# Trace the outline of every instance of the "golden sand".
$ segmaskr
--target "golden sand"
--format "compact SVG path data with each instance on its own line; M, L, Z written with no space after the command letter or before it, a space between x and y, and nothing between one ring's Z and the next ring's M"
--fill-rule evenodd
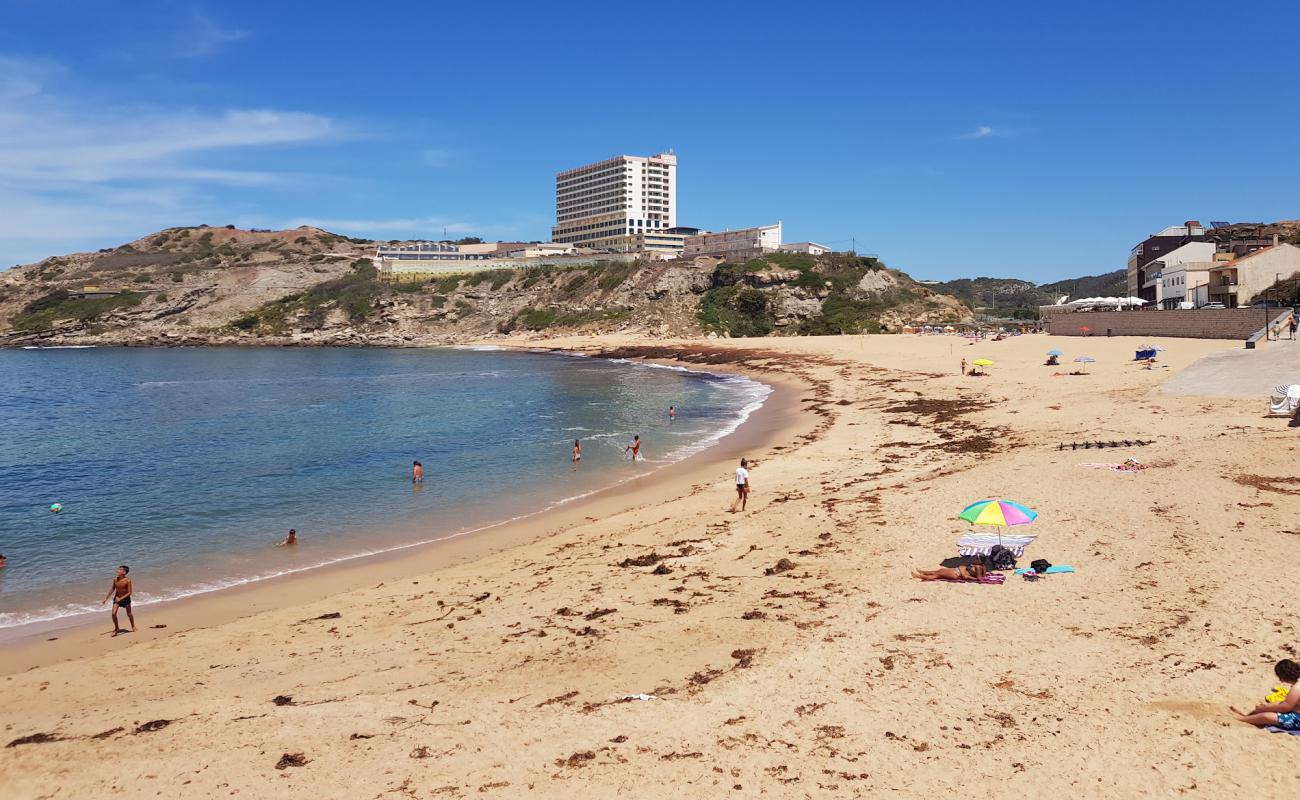
M1300 564L1300 485L1295 484L1297 429L1264 417L1264 401L1167 396L1154 390L1176 370L1235 343L1179 340L1150 372L1132 363L1134 339L1060 340L1035 335L971 346L957 339L880 336L674 343L585 339L567 345L735 369L795 386L762 418L686 465L478 541L193 603L139 608L140 634L108 640L98 628L5 650L3 743L34 735L38 741L0 748L0 797L742 797L945 796L950 792L994 797L1297 796L1300 741L1233 723L1225 705L1257 703L1273 684L1273 661L1296 652L1295 565ZM919 583L908 572L954 554L961 507L990 495L1017 500L1040 512L1026 556L1076 566L1078 573L998 586ZM756 460L749 511L730 515L732 468L741 454ZM1087 376L1055 375L1041 360L1051 346L1095 356ZM1084 450L1058 449L1063 442L1142 440L1148 445ZM1134 475L1078 466L1130 458L1148 466ZM961 357L995 360L987 378L957 375Z

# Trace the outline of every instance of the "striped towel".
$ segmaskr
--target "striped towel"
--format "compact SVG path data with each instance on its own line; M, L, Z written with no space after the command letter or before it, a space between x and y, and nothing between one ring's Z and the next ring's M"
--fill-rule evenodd
M1000 544L1010 550L1017 559L1023 556L1024 549L1036 539L1034 535L1002 536L999 541L998 535L968 533L961 535L957 541L957 547L960 555L966 556L981 555L986 555L994 545Z
M1300 736L1300 731L1284 729L1276 726L1268 726L1263 729L1271 733L1281 733L1296 736Z
M940 582L965 583L976 583L992 585L1000 585L1004 583L1007 575L1000 573L986 573L978 582L968 580L946 579L939 579Z

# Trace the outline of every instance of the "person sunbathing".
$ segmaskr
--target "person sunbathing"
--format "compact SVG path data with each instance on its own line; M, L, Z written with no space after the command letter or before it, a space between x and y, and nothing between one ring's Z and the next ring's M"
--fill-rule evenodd
M1047 358L1045 365L1052 366L1059 366L1059 361L1058 356L1052 355Z
M964 565L956 567L947 567L931 570L912 570L912 576L923 581L950 580L961 581L980 581L989 572L983 564L977 564Z
M1284 659L1275 666L1275 673L1279 679L1289 686L1286 696L1279 702L1265 702L1258 705L1248 714L1230 706L1229 709L1239 721L1259 727L1275 726L1290 731L1300 730L1300 692L1295 687L1300 678L1300 665L1289 659ZM1278 687L1268 700L1281 693L1279 690L1286 687Z

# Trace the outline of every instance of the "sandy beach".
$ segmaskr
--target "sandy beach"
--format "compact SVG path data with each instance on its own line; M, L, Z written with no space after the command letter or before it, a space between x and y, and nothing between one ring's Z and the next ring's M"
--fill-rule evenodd
M1293 797L1300 788L1296 737L1268 734L1230 720L1226 706L1258 703L1274 684L1272 664L1300 647L1292 606L1300 547L1297 429L1265 416L1266 398L1211 396L1186 380L1175 393L1160 388L1200 359L1240 347L1235 341L1172 340L1155 370L1132 362L1137 340L1034 337L972 345L951 337L880 336L674 342L596 338L530 343L739 371L783 387L763 411L719 445L660 474L471 540L196 601L138 610L139 634L108 639L107 625L0 649L5 697L0 793L4 798L125 797L832 797L976 792L989 796L1137 797L1185 794ZM1031 583L1010 577L1003 586L916 582L908 573L955 554L962 507L987 496L1013 499L1039 511L1022 563L1041 557L1078 571ZM731 474L741 454L754 460L749 510L731 515ZM995 361L984 377L958 375L961 358ZM1129 458L1147 467L1131 474L1095 467ZM1085 375L1067 375L1078 353L1097 358ZM1071 450L1070 443L1127 441L1148 444ZM1066 350L1065 367L1042 366L1045 350Z

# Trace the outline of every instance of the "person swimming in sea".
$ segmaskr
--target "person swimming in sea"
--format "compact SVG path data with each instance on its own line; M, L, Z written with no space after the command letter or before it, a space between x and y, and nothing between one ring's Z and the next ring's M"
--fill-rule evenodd
M580 440L575 439L572 452L571 459L572 464L576 468L581 460L582 456Z
M639 435L635 435L633 441L625 449L625 454L631 452L631 460L635 461L639 459L640 453L641 441Z
M294 546L298 543L296 531L295 529L290 529L285 540L278 544L279 547L290 546Z

